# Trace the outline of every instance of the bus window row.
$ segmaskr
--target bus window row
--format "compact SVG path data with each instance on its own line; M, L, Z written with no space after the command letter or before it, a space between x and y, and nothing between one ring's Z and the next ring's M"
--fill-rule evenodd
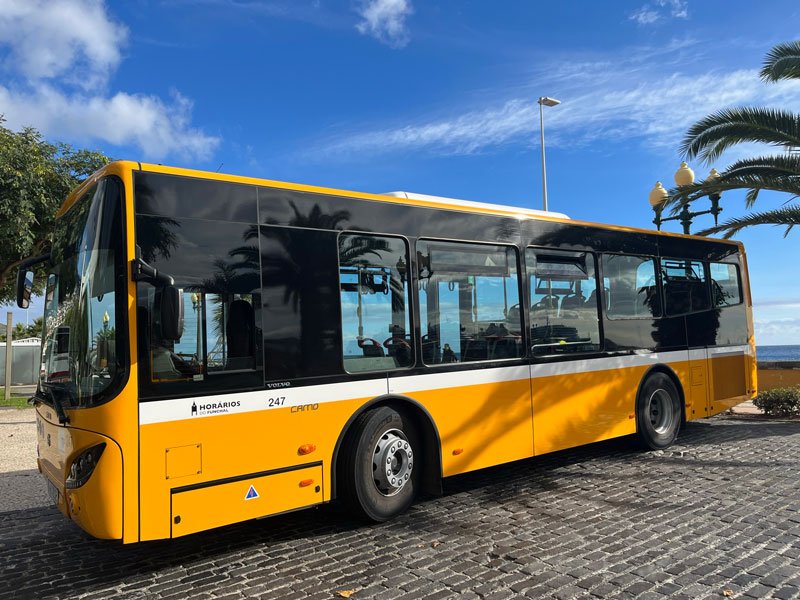
M528 248L525 255L530 302L529 318L531 351L535 356L595 352L601 349L600 311L603 306L609 319L657 318L687 314L742 302L737 265L678 259L657 259L652 257ZM516 248L474 243L419 240L416 247L422 364L433 365L518 358L525 355ZM339 241L341 306L344 365L348 372L402 369L414 365L411 336L406 242L400 238L343 234ZM602 261L602 286L597 275L596 260Z
M227 224L139 216L137 222L140 240L158 240L141 246L146 259L174 277L184 296L184 330L179 340L165 340L157 320L160 293L151 286L139 286L138 319L144 384L157 396L155 387L172 386L178 394L185 384L221 389L278 380L349 373L392 371L419 364L438 365L519 358L529 353L537 356L598 352L602 347L600 315L604 312L608 319L651 319L679 315L742 303L740 276L737 265L683 259L532 248L525 249L526 273L520 274L518 249L513 246L437 240L417 240L415 248L416 273L411 277L409 243L402 237ZM411 320L412 284L419 306L420 341L415 345Z

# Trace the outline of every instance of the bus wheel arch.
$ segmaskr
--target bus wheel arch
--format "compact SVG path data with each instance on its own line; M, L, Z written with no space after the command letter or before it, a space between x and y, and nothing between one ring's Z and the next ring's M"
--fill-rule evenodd
M660 364L650 368L641 379L637 390L635 411L636 419L636 435L641 445L650 449L663 449L674 443L681 428L685 422L686 407L684 390L676 373L668 365Z
M442 485L441 446L438 430L429 412L418 402L409 397L397 395L384 395L376 398L364 405L348 419L340 434L333 451L331 463L331 501L339 496L339 486L345 446L353 442L354 432L353 426L357 419L367 411L384 406L393 409L410 420L419 438L423 460L419 464L420 469L419 491L427 495L442 495Z

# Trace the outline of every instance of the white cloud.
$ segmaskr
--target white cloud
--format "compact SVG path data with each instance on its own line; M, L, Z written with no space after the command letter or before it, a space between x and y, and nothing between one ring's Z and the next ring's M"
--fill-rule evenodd
M186 158L208 159L220 141L191 126L192 102L175 91L168 102L156 96L124 92L108 93L106 88L111 77L120 64L128 33L127 28L111 19L103 0L0 0L0 52L6 51L0 71L5 76L0 89L0 111L12 129L32 125L48 137L90 143L100 142L120 146L132 145L138 147L147 159L160 159L173 154Z
M667 20L669 18L688 19L689 15L688 8L688 2L685 0L655 0L654 5L649 4L645 4L628 15L628 19L634 21L638 24L644 26Z
M670 15L674 18L679 18L688 19L688 2L685 0L657 0L660 7L668 7L670 11Z
M184 158L208 159L218 144L218 139L190 126L192 102L176 92L168 103L155 96L135 95L119 92L109 97L75 94L67 95L49 86L44 85L29 93L19 93L0 86L0 105L6 113L9 126L17 128L33 123L49 136L86 141L101 140L117 146L136 145L151 159L161 159L170 154L175 154Z
M647 4L629 14L629 20L635 21L641 25L648 25L656 22L661 19L658 12L652 9Z
M580 146L599 140L637 140L650 146L675 150L689 126L709 113L731 105L768 104L790 105L800 103L800 81L769 85L761 84L756 70L738 70L726 73L713 72L697 75L677 73L666 74L634 64L625 66L610 60L605 72L601 62L580 65L572 62L569 68L547 82L537 82L537 89L554 89L553 95L564 101L560 106L546 109L546 125L549 145ZM453 116L341 135L336 140L323 144L326 151L333 150L348 153L427 150L438 154L469 154L511 144L530 144L538 130L538 108L532 94L507 98L490 106L465 110Z
M800 339L800 318L786 318L788 319L766 320L754 319L754 327L755 339L759 345L789 345L796 344L798 339Z
M368 35L393 48L401 48L408 44L410 38L406 23L406 19L414 12L410 0L362 0L358 13L362 19L356 26L357 30L363 34Z
M122 25L114 22L108 14L102 0L0 0L0 43L10 48L5 67L22 73L29 80L48 79L67 75L71 82L87 88L104 84L110 72L116 68L121 59L120 48L127 38L127 29Z

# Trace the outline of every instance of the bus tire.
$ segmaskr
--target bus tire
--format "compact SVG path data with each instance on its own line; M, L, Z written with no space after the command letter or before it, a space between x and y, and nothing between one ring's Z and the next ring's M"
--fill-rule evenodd
M657 450L666 448L673 444L679 432L682 420L682 405L679 392L673 380L664 373L656 372L649 376L639 390L636 412L637 434L640 443L646 448Z
M342 496L347 507L358 516L377 522L384 522L406 511L414 501L421 471L421 464L414 464L423 458L421 444L410 418L387 406L381 406L366 411L358 417L353 424L343 458L343 468L341 472Z

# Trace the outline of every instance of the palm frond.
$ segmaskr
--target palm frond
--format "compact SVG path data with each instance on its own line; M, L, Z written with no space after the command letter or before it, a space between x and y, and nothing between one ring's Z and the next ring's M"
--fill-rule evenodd
M786 175L793 175L800 176L800 154L781 154L779 155L770 155L737 160L728 166L725 171L726 176L737 176L755 172L763 174Z
M800 41L795 41L778 44L772 48L765 57L765 61L759 74L762 80L766 82L775 82L785 79L796 79L800 78Z
M792 112L775 109L741 107L721 110L706 117L696 123L690 128L681 144L681 153L690 159L698 156L706 163L714 161L727 149L740 143L751 142L765 143L775 146L800 146L800 117Z
M725 239L730 238L742 230L746 228L758 225L768 225L785 226L784 237L787 236L794 226L800 225L800 206L792 206L763 212L755 213L751 213L743 217L732 219L720 225L700 231L697 235L707 236L722 233Z
M743 175L729 176L726 170L719 178L709 181L705 181L669 190L669 199L664 206L671 207L673 213L678 212L685 204L689 204L701 198L714 194L721 194L727 191L740 189L753 190L767 190L791 194L792 198L800 196L800 177L796 176L778 175L769 174L765 175L755 172ZM758 192L753 192L748 195L747 200L750 206Z
M760 190L760 189L757 188L748 190L745 196L745 204L748 209L754 205L757 200Z

